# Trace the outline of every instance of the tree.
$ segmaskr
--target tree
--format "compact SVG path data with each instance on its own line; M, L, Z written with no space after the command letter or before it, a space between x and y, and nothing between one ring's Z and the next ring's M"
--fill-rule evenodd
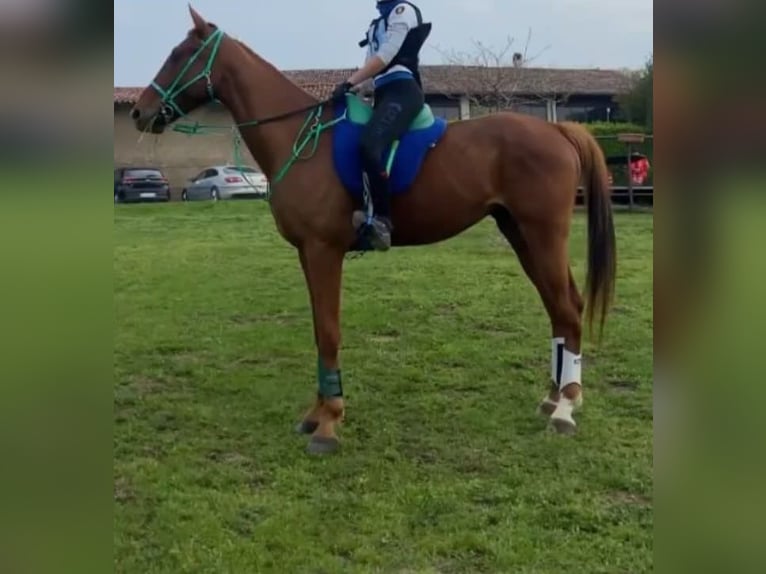
M434 47L447 65L448 85L464 85L463 93L474 107L486 112L494 112L516 108L525 104L538 104L544 100L542 80L543 74L532 76L525 68L550 46L548 46L533 56L528 56L532 35L531 28L521 52L513 50L515 40L509 36L502 47L496 48L475 40L470 41L473 49L469 52L449 51ZM534 77L540 85L535 85ZM471 69L468 74L466 68ZM450 96L455 94L444 94Z
M619 102L628 121L647 127L651 129L653 122L653 56L651 56L646 63L643 69L635 73L634 81L634 85L631 91L623 97L619 98Z

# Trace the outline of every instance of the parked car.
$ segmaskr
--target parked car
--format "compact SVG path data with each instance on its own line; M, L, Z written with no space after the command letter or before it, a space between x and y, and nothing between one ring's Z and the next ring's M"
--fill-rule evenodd
M256 198L265 197L268 193L268 181L264 174L251 167L245 166L220 165L207 168L189 180L189 184L182 190L181 197L183 201L206 200L211 200L215 201L227 199Z
M122 167L114 169L114 203L141 202L167 202L170 198L170 187L167 179L160 169L147 167Z

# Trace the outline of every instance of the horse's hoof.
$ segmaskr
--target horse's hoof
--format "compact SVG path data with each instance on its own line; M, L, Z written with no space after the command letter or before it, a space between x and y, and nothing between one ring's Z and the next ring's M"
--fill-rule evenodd
M338 439L334 437L321 437L313 436L307 446L307 453L315 455L325 455L335 453L340 447L340 443Z
M309 454L318 455L322 455L331 454L337 451L340 447L340 443L338 439L333 437L315 437L317 436L311 438L306 450Z
M296 433L301 434L308 435L313 434L318 427L318 422L306 420L304 420L296 425L295 429Z
M573 420L569 420L558 418L552 418L551 421L552 424L557 433L568 436L576 435L576 425Z

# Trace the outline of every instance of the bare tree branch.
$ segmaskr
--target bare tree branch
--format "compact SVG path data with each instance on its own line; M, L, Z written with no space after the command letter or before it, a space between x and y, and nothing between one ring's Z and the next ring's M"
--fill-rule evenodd
M518 51L513 50L515 41L511 36L507 37L505 43L498 48L476 40L471 40L471 52L462 52L434 47L447 66L447 85L461 87L461 94L466 96L473 105L485 111L492 112L514 109L523 104L538 104L550 96L542 91L544 86L531 86L532 75L525 69L550 47L549 45L533 55L529 55L533 31L529 28L524 46ZM452 97L457 94L443 94Z

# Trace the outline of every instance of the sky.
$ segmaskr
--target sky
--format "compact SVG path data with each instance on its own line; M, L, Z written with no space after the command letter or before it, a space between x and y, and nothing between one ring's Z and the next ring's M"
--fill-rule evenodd
M640 69L653 51L653 0L413 0L421 9L425 20L433 23L432 33L421 53L421 64L446 64L444 52L471 52L472 41L480 41L490 47L503 48L509 36L514 39L513 51L523 51L530 28L532 33L527 55L536 57L531 65L564 68ZM203 17L244 42L256 52L280 69L354 68L363 64L364 52L356 43L362 38L371 19L377 15L375 0L192 0L192 5ZM114 86L142 86L149 83L173 47L182 40L191 25L187 0L114 0Z

